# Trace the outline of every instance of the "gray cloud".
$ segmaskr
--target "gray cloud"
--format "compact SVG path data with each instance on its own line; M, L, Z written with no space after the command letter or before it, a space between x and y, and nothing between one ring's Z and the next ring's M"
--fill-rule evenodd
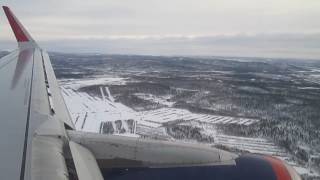
M319 37L320 31L320 1L314 0L189 0L137 0L133 1L123 0L93 0L87 1L67 0L35 0L21 1L3 0L3 4L8 4L35 38L49 50L83 52L129 53L167 55L173 54L188 55L225 55L256 56L291 56L320 58L318 53L320 41ZM14 46L12 42L14 39L2 12L0 19L0 39L2 48L8 49Z
M162 55L181 55L204 56L237 56L260 57L283 57L320 59L320 34L305 35L303 34L281 34L267 35L259 34L261 35L249 36L245 35L227 36L216 36L196 37L192 38L188 37L169 37L161 38L157 37L137 38L128 38L84 39L70 39L51 41L41 41L40 44L51 51L77 52L86 53L91 53L128 54Z

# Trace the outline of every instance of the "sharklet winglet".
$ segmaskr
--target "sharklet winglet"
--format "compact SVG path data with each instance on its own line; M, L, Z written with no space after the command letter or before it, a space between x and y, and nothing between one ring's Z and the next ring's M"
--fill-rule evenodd
M12 12L9 7L5 6L3 6L3 9L6 15L13 32L19 45L19 47L27 45L30 45L35 46L36 44L30 35L27 31L22 25L16 17Z

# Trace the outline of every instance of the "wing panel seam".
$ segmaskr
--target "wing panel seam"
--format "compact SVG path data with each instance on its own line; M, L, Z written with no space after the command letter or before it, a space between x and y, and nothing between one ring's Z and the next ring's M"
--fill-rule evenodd
M33 55L32 60L33 58L32 65L31 79L30 86L30 90L29 99L28 108L27 119L25 131L25 135L24 144L22 160L20 175L20 180L24 180L25 173L26 157L28 142L29 125L31 110L31 105L32 87L33 83L34 65L34 54L35 50L33 50Z

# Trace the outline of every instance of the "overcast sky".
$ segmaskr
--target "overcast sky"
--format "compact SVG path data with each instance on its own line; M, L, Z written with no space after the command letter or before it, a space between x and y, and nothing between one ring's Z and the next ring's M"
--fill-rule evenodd
M8 5L37 41L49 51L86 52L92 52L124 54L183 55L212 55L245 56L280 57L313 58L320 59L320 0L314 0L111 0L92 0L88 1L72 0L30 0L26 1L18 0L2 0L2 5ZM14 37L2 11L0 19L0 49L11 49L15 47Z

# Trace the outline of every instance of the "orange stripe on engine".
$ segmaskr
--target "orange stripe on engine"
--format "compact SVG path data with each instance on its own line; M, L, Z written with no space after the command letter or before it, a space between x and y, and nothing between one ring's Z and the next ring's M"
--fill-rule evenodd
M272 167L272 168L276 175L277 179L278 180L292 180L290 175L286 167L281 160L278 159L270 156L265 156L264 158L269 161Z

